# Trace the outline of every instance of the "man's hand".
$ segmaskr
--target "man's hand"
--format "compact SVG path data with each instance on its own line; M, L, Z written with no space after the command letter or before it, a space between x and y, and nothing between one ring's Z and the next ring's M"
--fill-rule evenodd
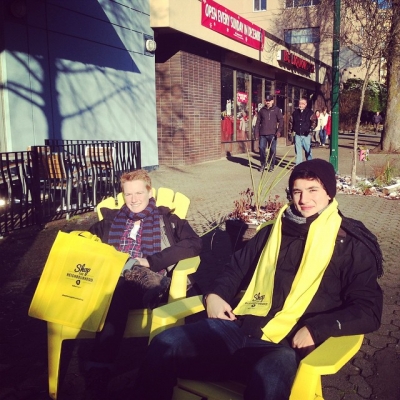
M299 329L293 338L292 343L292 347L296 349L296 348L300 350L300 353L303 358L313 350L315 349L315 344L313 339L307 327L301 327L303 328Z
M216 318L228 320L236 320L236 316L232 313L232 309L230 305L224 300L220 296L211 293L207 296L206 301L206 306L207 314L209 318Z
M281 137L281 133L279 132L276 133L276 138L280 138Z

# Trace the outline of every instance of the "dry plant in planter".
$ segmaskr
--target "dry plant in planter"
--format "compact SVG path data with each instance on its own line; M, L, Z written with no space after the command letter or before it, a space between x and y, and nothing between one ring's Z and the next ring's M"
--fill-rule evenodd
M290 171L292 162L294 161L294 157L287 159L288 152L281 158L277 166L279 173L273 173L267 172L271 166L270 161L261 175L258 182L254 175L249 151L247 151L250 169L251 187L240 193L240 198L234 201L234 210L227 216L226 223L226 230L230 236L233 249L236 250L244 246L246 240L250 239L256 232L257 227L266 221L273 220L279 210L286 202L286 200L281 200L279 195L273 194L275 187Z

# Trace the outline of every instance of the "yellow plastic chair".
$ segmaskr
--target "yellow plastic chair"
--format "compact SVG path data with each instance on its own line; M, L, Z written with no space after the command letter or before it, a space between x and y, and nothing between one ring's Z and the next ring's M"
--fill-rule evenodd
M95 338L95 332L91 332L69 327L55 323L47 322L48 342L48 350L49 396L53 399L57 399L59 371L62 347L62 341L71 339ZM197 256L180 261L175 267L173 271L169 293L168 303L181 299L186 297L186 291L188 275L195 273L200 263L200 257ZM152 318L152 311L147 309L130 310L126 328L124 333L124 337L146 337L150 335L151 322ZM165 188L159 188L157 195L157 205L164 205L171 208L181 218L185 218L191 201L182 194L176 195L171 189ZM97 210L100 221L102 217L100 210L103 207L114 209L119 208L124 204L122 192L117 195L117 203L113 197L105 199L99 204Z
M359 350L363 341L363 335L353 335L328 339L301 361L292 388L290 400L323 400L321 376L337 373ZM197 399L218 400L243 400L244 385L234 381L216 382L205 382L183 379L179 379L174 391L173 400L193 400ZM201 296L188 297L170 304L167 304L153 310L150 340L159 333L171 327L179 324L184 318L204 310Z
M190 199L182 193L178 192L174 193L172 189L160 187L157 192L156 188L152 188L153 196L156 200L156 206L164 206L170 208L178 217L182 219L186 218L187 213L190 205ZM117 201L115 201L114 197L110 197L103 200L97 205L96 209L98 216L99 221L103 219L101 212L101 208L117 209L121 208L124 203L123 193L119 193L117 196Z

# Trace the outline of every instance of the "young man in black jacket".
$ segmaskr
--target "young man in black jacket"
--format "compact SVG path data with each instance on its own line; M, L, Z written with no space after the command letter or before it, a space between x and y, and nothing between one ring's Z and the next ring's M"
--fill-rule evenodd
M269 148L269 155L268 160L269 168L269 172L273 171L275 166L276 146L277 145L276 140L280 136L283 129L283 117L280 109L274 105L274 97L268 94L265 99L265 106L260 109L258 115L255 127L255 133L256 137L259 137L260 167L260 171L263 172L266 166L266 149Z
M316 122L313 118L314 114L312 110L307 107L307 99L300 99L299 104L299 108L293 112L289 122L289 131L295 133L294 142L295 146L296 158L296 165L302 163L302 151L304 148L305 156L306 160L311 160L312 158L311 140L312 132L316 125Z
M151 343L138 377L135 399L158 400L170 400L177 377L199 380L241 379L246 385L244 400L288 400L300 359L329 337L369 333L380 326L383 300L377 277L382 276L382 255L375 236L359 222L345 217L339 212L336 198L336 177L332 165L324 160L314 159L297 165L290 176L289 185L292 202L283 207L274 222L262 229L244 248L233 254L231 261L222 272L204 298L208 318L183 326L169 329L156 336ZM233 309L232 303L240 290L242 282L250 272L253 277L238 305Z

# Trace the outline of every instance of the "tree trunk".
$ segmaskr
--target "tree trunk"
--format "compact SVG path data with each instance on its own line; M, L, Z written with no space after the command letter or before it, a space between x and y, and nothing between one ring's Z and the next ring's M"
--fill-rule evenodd
M388 54L388 98L383 137L382 142L382 149L386 152L393 152L400 151L400 93L399 89L400 85L400 0L394 0L392 4L393 12L391 35L391 41Z
M352 162L351 181L351 185L354 187L356 184L356 177L358 149L358 139L361 117L365 96L366 91L371 74L375 71L376 66L377 65L373 66L371 60L366 60L366 73L361 90L360 97L360 102L359 109L357 117L355 131L354 135L353 156Z

